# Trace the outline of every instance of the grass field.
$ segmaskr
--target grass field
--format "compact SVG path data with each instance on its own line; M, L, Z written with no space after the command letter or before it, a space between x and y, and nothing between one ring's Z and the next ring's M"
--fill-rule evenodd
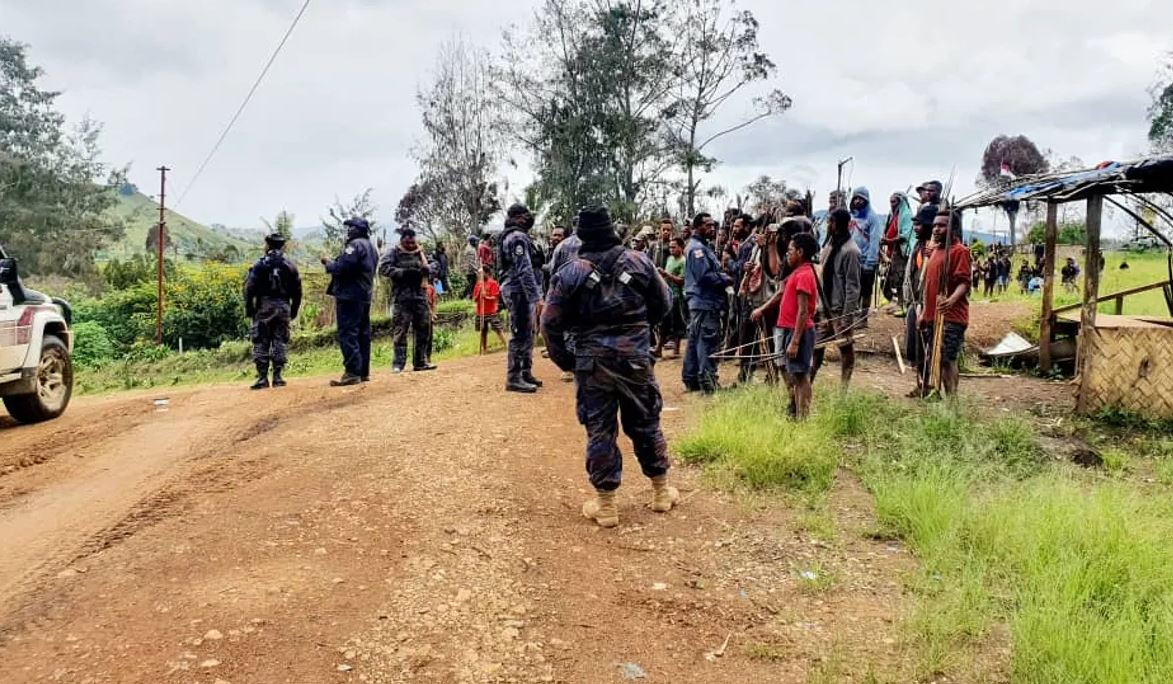
M978 407L966 405L906 405L865 394L825 393L816 398L814 418L803 425L786 422L784 396L765 387L721 395L675 449L685 460L702 463L720 485L810 496L827 491L840 464L853 470L874 497L879 528L873 535L903 539L918 559L918 568L903 580L914 605L903 621L907 645L901 681L987 681L978 672L992 673L993 681L1065 684L1072 682L1173 682L1173 500L1167 475L1173 462L1173 440L1161 436L1161 426L1102 432L1092 424L1081 424L1114 467L1104 471L1086 471L1046 457L1033 423L1023 418L985 418Z
M1167 256L1164 252L1152 252L1141 254L1118 252L1105 253L1105 268L1102 275L1099 292L1103 295L1169 279ZM1124 313L1130 315L1170 316L1161 290L1153 290L1141 294L1128 297L1124 299ZM1016 282L1012 282L1006 293L990 297L989 302L1012 301L1030 302L1041 309L1041 294L1023 294ZM1082 302L1083 280L1082 274L1076 292L1068 292L1057 282L1055 293L1055 306L1059 307ZM1101 302L1099 310L1104 313L1115 313L1115 302ZM1018 257L1014 263L1014 273L1016 273L1022 259ZM1125 261L1129 264L1129 269L1121 270L1120 265ZM1056 270L1063 268L1064 263L1056 263ZM985 297L975 296L973 300L981 300Z

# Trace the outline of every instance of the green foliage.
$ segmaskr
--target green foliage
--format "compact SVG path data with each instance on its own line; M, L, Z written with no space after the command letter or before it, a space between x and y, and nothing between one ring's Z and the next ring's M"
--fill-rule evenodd
M1056 243L1062 245L1087 245L1086 223L1079 221L1067 221L1057 225ZM1042 245L1045 241L1046 222L1036 222L1032 227L1027 238L1030 243ZM1060 269L1063 264L1059 264Z
M93 252L121 235L122 225L104 212L116 202L116 189L121 183L122 171L112 171L98 161L100 125L85 119L73 131L67 128L64 116L54 106L59 93L43 90L39 85L43 70L27 63L26 46L0 37L0 156L0 240L9 252L22 260L25 274L59 274L82 279L95 276Z
M1148 113L1150 126L1147 137L1155 152L1168 152L1173 150L1173 54L1166 55L1159 79L1150 89L1152 100Z
M74 339L74 346L72 354L72 361L79 367L83 368L99 366L115 357L115 348L106 330L99 324L92 321L76 323L72 328Z

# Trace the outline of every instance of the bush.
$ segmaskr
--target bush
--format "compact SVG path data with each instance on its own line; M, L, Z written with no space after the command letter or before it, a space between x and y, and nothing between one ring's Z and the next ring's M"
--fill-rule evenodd
M99 367L105 362L115 358L116 351L108 333L100 324L92 321L88 321L75 324L72 329L74 337L74 348L72 354L73 362L80 367L87 368Z

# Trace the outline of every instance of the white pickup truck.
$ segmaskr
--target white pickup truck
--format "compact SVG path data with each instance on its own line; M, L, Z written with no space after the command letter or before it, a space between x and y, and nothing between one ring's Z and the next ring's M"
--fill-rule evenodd
M24 287L19 277L16 260L8 257L0 245L0 396L9 414L20 423L33 423L54 419L64 412L71 398L73 382L71 355L73 337L70 329L71 309L65 300L53 299Z

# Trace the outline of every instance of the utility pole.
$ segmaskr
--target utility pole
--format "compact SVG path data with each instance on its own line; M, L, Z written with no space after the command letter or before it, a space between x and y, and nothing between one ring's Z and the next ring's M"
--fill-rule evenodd
M838 206L841 207L847 206L844 200L842 183L843 169L846 164L854 160L853 156L850 156L838 162L837 175L837 184Z
M164 284L164 250L166 229L165 210L165 194L166 174L170 169L164 165L157 169L160 173L159 218L156 238L157 242L157 307L156 330L156 345L163 345Z

